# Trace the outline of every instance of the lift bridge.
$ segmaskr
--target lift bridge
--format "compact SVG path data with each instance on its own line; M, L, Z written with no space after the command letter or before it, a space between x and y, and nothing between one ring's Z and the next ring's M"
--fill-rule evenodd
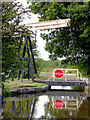
M66 79L65 77L65 81L60 81L56 82L58 81L53 81L49 79L48 79L44 81L36 79L38 80L34 80L34 75L32 67L32 63L33 63L35 75L37 79L38 77L35 61L33 51L33 47L31 42L31 38L32 37L28 36L23 37L22 35L22 39L23 39L24 37L25 43L23 53L21 61L22 61L21 63L21 67L23 68L23 60L25 56L25 52L27 51L28 59L28 71L30 71L31 75L32 83L33 81L36 82L42 82L50 85L54 84L54 85L69 86L67 85L72 86L85 86L87 85L86 82L79 78L77 82L77 80L75 81L69 82L71 81L66 81ZM29 30L33 31L42 30L53 29L66 27L70 27L70 20L69 18L67 19L62 19L47 21L32 23L24 24L28 29ZM22 82L23 74L23 70L24 69L19 70L18 79L19 81L20 77L21 75L21 80ZM20 54L21 45L22 43L22 41L21 39L20 43L18 55ZM36 33L35 36L36 38ZM32 60L33 62L30 61ZM29 75L29 72L28 73ZM78 73L79 75L79 72Z

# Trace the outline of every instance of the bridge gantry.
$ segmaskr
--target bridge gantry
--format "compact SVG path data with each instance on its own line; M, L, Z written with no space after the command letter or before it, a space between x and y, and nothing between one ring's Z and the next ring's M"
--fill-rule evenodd
M21 75L21 81L23 81L22 78L23 80L23 61L25 56L25 52L27 52L28 58L28 75L30 70L31 76L32 81L34 81L34 75L32 67L32 63L33 63L35 75L37 79L38 78L36 66L35 61L33 50L33 47L31 41L31 37L26 35L27 36L23 35L22 38L23 40L23 37L25 41L24 48L22 56L23 57L18 60L21 60L21 67L22 69L19 70L18 76L18 80L19 80ZM47 21L33 23L23 24L20 25L25 25L28 29L32 31L34 30L35 32L35 39L36 37L36 31L39 30L53 29L58 28L66 27L70 27L70 20L69 18L67 19L62 19ZM21 39L20 43L18 55L19 57L22 41ZM14 75L13 78L14 80Z

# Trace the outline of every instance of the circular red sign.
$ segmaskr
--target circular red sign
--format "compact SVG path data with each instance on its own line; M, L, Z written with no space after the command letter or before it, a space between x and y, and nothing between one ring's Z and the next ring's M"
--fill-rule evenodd
M57 108L61 108L63 106L63 102L60 100L56 100L54 103L55 107Z
M55 75L57 78L61 78L63 75L63 71L59 69L55 70Z

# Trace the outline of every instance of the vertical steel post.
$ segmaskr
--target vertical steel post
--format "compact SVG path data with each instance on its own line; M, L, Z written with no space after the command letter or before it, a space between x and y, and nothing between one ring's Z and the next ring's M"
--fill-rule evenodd
M21 39L18 52L17 55L19 56L20 55L20 51L22 44L22 42L23 36L21 36L22 39Z
M35 106L37 101L37 98L35 98L34 101L31 114L31 118L32 118L35 110Z
M22 40L21 38L18 51L17 56L19 57L20 53L20 51L22 44ZM15 74L13 72L12 75L13 73L12 80L13 82L14 80ZM21 72L22 71L19 71L19 75ZM18 60L19 58L17 58L17 62ZM23 36L20 37L23 38ZM20 76L17 77L20 78ZM16 67L16 64L15 65Z
M23 78L23 64L24 60L23 62L26 50L26 44L25 42L24 49L22 58L21 71L21 83L23 80L22 81Z
M31 61L29 50L28 46L28 42L27 38L29 37L26 36L25 38L26 48L28 56L28 59L30 60L28 60L30 68L31 73L32 83L34 80L33 71Z
M30 80L29 77L29 61L28 64L28 80Z
M22 67L20 71L19 69L18 81L20 78L20 73L21 75L21 80L22 82L23 72L23 60L25 55L26 49L26 43L25 43L23 52L22 59L21 67Z
M34 56L32 47L31 38L29 37L28 36L29 40L29 41L31 53L34 66L34 67L36 78L38 78L36 66Z
M23 109L22 111L23 107L22 101L19 101L20 112L21 114L21 120L23 117Z

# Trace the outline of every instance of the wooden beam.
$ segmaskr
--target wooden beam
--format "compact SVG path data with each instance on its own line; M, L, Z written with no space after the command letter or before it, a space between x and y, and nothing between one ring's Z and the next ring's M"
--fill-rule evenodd
M66 27L70 26L70 19L69 18L67 19L62 19L56 20L46 21L33 23L23 24L26 26L27 26L28 29L33 30L39 30L48 29L52 29L57 28Z

